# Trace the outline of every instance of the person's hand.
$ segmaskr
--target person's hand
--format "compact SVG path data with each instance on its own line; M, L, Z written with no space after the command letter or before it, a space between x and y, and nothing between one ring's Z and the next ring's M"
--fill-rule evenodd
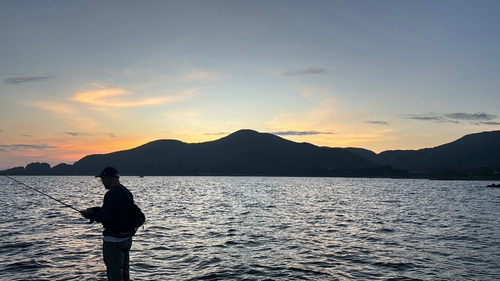
M84 218L88 218L88 215L92 212L88 209L80 211L80 213Z
M100 207L93 207L85 210L80 211L80 214L85 218L90 219L90 222L88 223L92 224L94 221L91 217L92 214L95 214L100 212L102 208Z

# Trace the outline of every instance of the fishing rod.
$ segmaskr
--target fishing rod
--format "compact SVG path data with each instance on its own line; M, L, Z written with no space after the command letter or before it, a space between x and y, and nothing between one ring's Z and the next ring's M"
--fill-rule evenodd
M80 213L80 211L72 206L68 204L45 193L22 182L11 177L3 173L0 173L2 175L24 186L29 188L30 189L48 197L60 203L65 206L70 208Z

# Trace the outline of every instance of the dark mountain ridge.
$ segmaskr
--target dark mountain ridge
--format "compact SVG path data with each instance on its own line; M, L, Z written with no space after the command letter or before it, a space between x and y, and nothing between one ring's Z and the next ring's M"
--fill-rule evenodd
M495 170L500 167L500 131L491 131L472 134L467 135L455 141L432 148L427 148L416 150L395 150L385 151L375 155L355 149L351 149L350 151L366 158L380 165L390 165L398 169L402 169L410 171L425 171L430 172L446 170L452 170L474 172L490 169Z
M360 148L340 148L320 147L307 143L298 143L284 139L276 135L248 130L241 130L220 139L201 143L186 143L176 140L156 140L132 149L105 154L88 155L71 165L62 163L52 168L46 163L31 163L26 168L20 167L7 170L12 174L95 175L105 166L117 166L123 175L255 175L278 176L349 176L402 177L409 176L405 171L430 174L439 171L456 171L468 175L472 172L487 170L500 173L500 131L485 132L467 135L453 142L434 147L417 150L390 150L377 154L372 151Z
M250 130L241 130L215 141L189 144L173 140L160 140L151 142L133 149L100 155L90 155L83 158L73 164L74 169L79 174L91 174L96 172L96 168L109 165L119 167L122 174L161 175L277 175L281 176L290 175L325 175L334 174L335 169L358 169L375 168L379 166L366 159L340 148L319 147L306 143L296 143L268 133L260 133Z

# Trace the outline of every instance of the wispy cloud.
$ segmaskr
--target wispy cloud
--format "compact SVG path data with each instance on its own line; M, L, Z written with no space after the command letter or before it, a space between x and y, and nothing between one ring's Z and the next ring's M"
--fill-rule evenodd
M404 114L400 115L402 118L416 120L426 121L443 122L447 122L443 115L439 115L432 113L426 113L424 114ZM453 120L448 120L448 122L451 122ZM454 123L457 123L455 120Z
M311 67L306 69L295 71L290 71L278 72L277 74L280 76L292 76L311 75L324 74L328 74L331 72L327 70L322 68L317 68Z
M221 80L226 78L225 74L205 69L198 67L194 67L186 63L182 64L177 64L171 61L168 62L172 69L168 72L157 72L152 69L138 68L126 68L121 71L116 71L106 70L106 72L111 74L120 79L141 78L147 81L149 85L155 85L167 83L205 82L209 82Z
M92 91L80 92L75 95L72 100L77 102L96 106L115 107L138 107L143 106L158 105L182 101L189 98L202 88L197 88L186 91L176 95L168 96L139 99L125 99L125 96L131 96L132 94L122 89L113 86L101 87L101 89Z
M153 76L154 74L151 70L145 69L139 69L133 70L129 68L125 68L121 71L105 70L103 71L113 75L120 79L129 78L136 78L141 76L142 75L146 74L149 76Z
M224 78L224 75L215 72L207 71L191 67L187 67L189 68L185 68L180 72L182 72L182 76L181 80L185 82L190 81L215 81L220 80Z
M323 107L326 108L330 108L335 104L338 102L335 98L331 96L329 89L325 88L317 88L306 86L296 86L301 92L303 96L309 99L314 101L319 104Z
M36 136L33 135L20 135L23 137L32 138Z
M498 118L498 115L495 115L484 113L469 114L465 113L454 113L450 114L447 114L443 116L447 118L454 120L478 121L487 121L494 120Z
M481 122L481 124L486 125L496 125L494 126L500 125L500 122L486 121L488 122Z
M73 136L92 136L92 134L83 133L79 132L62 132L65 134Z
M203 135L210 135L208 136L215 135L213 136L222 135L228 135L231 133L223 132L217 132L215 133L203 133Z
M31 82L42 81L52 79L57 77L45 76L37 76L35 77L22 77L6 78L4 81L5 84L10 84L14 85L19 84Z
M316 135L328 135L335 134L337 133L322 131L277 131L273 132L268 132L268 133L281 136L297 136ZM215 133L204 133L204 135L211 135L215 136L220 135L228 135L231 133L223 132L217 132Z
M272 134L282 136L296 136L315 135L327 135L336 134L332 132L310 131L279 131L277 132L269 132Z
M326 135L330 135L334 134L330 128L332 128L335 121L335 116L336 108L335 106L338 102L330 93L329 89L325 88L317 88L306 86L295 86L307 100L316 103L314 104L308 103L313 106L313 107L306 111L281 113L265 124L269 127L273 134L284 136L303 136Z
M112 86L108 86L108 87L98 90L82 92L77 93L73 98L72 100L82 103L96 105L101 105L103 100L107 99L111 97L122 95L127 95L128 93L121 89L117 89L117 88Z
M197 81L203 82L216 81L224 79L226 75L214 71L206 70L200 67L196 67L192 66L187 63L178 64L172 61L169 61L169 65L175 69L178 74L171 75L167 75L167 77L164 77L164 75L159 75L169 80L176 82L181 82L181 83Z
M82 136L87 137L105 136L111 137L112 138L116 138L116 134L114 133L102 133L92 134L80 132L63 132L63 134L64 134L76 137Z
M379 125L389 125L389 123L385 121L377 121L367 120L369 121L365 121L365 123Z
M21 144L15 144L13 145L0 145L0 149L3 149L12 151L16 151L33 150L31 149L39 150L54 149L59 147L43 144L41 145Z
M441 123L457 123L465 122L470 123L476 125L500 125L500 122L495 122L491 120L497 120L498 115L489 114L485 113L473 113L475 114L463 113L440 114L432 113L426 113L424 114L406 114L400 115L402 118L409 119L425 121L429 121Z
M65 103L59 102L36 102L31 105L40 109L54 113L61 114L70 114L68 115L75 114L77 111L70 105Z

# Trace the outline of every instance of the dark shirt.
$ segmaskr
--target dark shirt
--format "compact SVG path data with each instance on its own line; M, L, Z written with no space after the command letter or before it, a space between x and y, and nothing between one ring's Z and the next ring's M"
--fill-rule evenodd
M113 187L106 192L101 210L97 213L91 213L88 218L102 223L105 229L103 232L103 236L118 236L117 233L131 231L129 224L127 205L124 195L129 197L133 203L133 194L121 184L120 185ZM124 194L121 193L123 189Z

